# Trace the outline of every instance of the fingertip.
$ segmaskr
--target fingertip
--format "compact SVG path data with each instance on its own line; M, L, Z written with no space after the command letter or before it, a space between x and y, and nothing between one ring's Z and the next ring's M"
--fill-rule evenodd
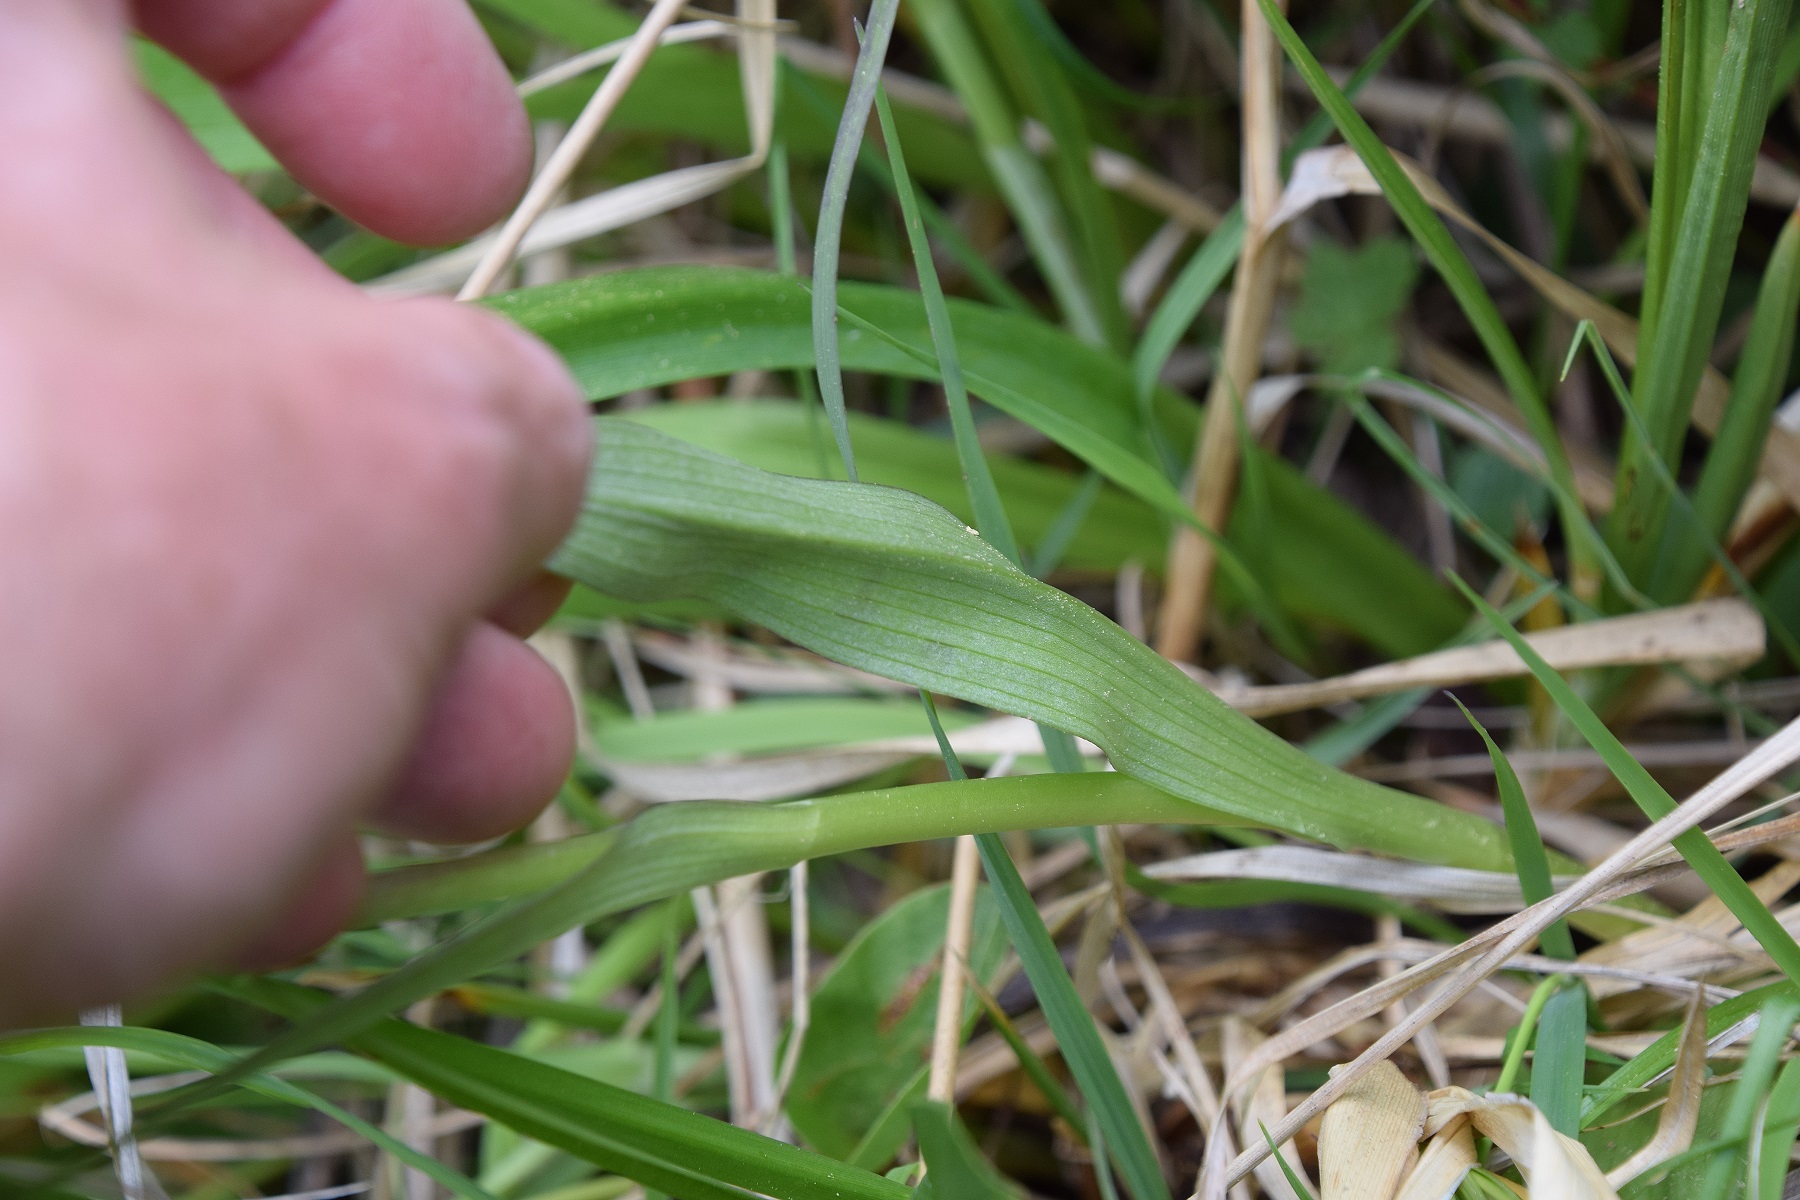
M549 663L519 639L486 622L476 624L438 691L424 727L394 790L372 818L380 828L400 836L445 843L468 843L500 835L524 825L555 796L567 774L575 747L575 713L567 687Z
M439 244L472 236L504 216L528 183L532 153L529 125L511 81L469 8L446 0L332 0L250 74L221 80L223 96L295 178L353 220L389 238L420 244Z
M233 966L246 971L266 971L291 966L309 959L350 922L362 897L366 879L360 846L354 834L335 841L311 872L304 885L273 925L259 932L253 940L233 956Z
M572 588L572 581L547 570L540 569L525 583L494 606L487 614L487 620L502 629L520 637L527 637L543 626L556 612L567 598Z

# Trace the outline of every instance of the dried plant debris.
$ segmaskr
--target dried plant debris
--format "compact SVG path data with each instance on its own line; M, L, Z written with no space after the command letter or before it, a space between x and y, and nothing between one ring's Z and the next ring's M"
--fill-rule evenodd
M599 411L598 462L581 522L550 564L578 584L542 644L580 704L581 749L555 805L523 835L455 852L369 839L370 888L357 926L293 972L205 980L92 1024L0 1035L0 1195L523 1200L1028 1196L1312 1200L1784 1196L1800 1114L1793 1049L1800 875L1800 417L1793 343L1800 300L1800 28L1786 4L1385 3L739 0L732 6L475 0L541 134L543 169L511 222L464 245L423 251L374 239L303 195L201 79L146 41L134 49L148 87L338 272L375 292L476 295L561 353Z

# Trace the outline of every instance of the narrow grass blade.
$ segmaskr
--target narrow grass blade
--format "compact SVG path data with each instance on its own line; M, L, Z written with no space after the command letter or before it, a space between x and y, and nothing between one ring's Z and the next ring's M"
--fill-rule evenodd
M1029 573L1040 579L1047 578L1060 564L1091 513L1105 481L1100 473L1090 469L1083 477L1080 485L1070 496L1066 504L1046 530L1034 550L1029 566Z
M1684 33L1672 42L1684 56L1682 71L1699 85L1698 69L1712 76L1702 102L1682 80L1680 155L1686 157L1688 138L1694 138L1692 181L1672 194L1681 207L1677 225L1653 217L1653 234L1667 246L1667 258L1651 260L1656 277L1646 282L1655 299L1651 321L1642 326L1633 397L1648 428L1648 439L1627 431L1620 452L1617 502L1609 520L1609 539L1634 578L1643 578L1660 546L1670 493L1646 466L1648 456L1672 464L1686 429L1720 315L1767 111L1765 99L1788 21L1790 0L1744 0L1729 7L1729 30L1717 57L1699 51ZM1696 10L1723 16L1721 6L1694 4ZM1685 123L1699 120L1704 110L1704 126L1696 132ZM1659 145L1659 156L1674 148Z
M1053 177L1071 231L1087 302L1099 320L1105 343L1121 353L1129 342L1129 328L1120 297L1119 280L1125 260L1112 202L1095 178L1092 166L1092 145L1081 106L1056 56L1049 51L1017 0L968 0L968 6L984 35L994 60L1020 106L1044 125L1051 137L1050 159Z
M84 1027L37 1030L0 1039L0 1058L46 1048L102 1045L152 1053L165 1060L195 1069L218 1073L238 1065L240 1056L210 1043L175 1032L130 1026ZM464 1200L495 1200L488 1191L441 1161L402 1142L388 1132L294 1082L253 1073L236 1081L245 1089L271 1099L314 1110L356 1132L387 1153L416 1169Z
M1020 140L1018 116L996 80L980 42L955 0L914 0L910 8L933 55L968 110L989 167L1072 333L1092 346L1104 346L1108 342L1105 322L1090 296L1057 197L1042 166Z
M1236 264L1246 231L1242 206L1234 206L1220 225L1204 240L1170 286L1147 323L1133 356L1133 375L1140 412L1149 418L1158 378L1169 357L1198 314Z
M1496 1094L1513 1092L1523 1065L1525 1049L1532 1043L1543 1011L1553 995L1571 981L1571 977L1559 975L1543 979L1532 992L1516 1026L1510 1035L1500 1071L1491 1090Z
M1016 566L1021 556L1005 510L980 445L958 357L955 335L922 221L896 126L885 93L877 89L876 106L920 286L966 488L982 536Z
M922 216L932 237L949 251L980 293L991 303L1001 308L1036 318L1038 314L1029 301L988 264L955 224L928 195L918 195ZM784 91L789 91L825 122L835 121L838 117L816 84L808 76L783 62L782 80ZM879 153L865 140L859 150L856 166L892 195L895 189L892 173Z
M452 1103L482 1113L527 1136L666 1193L696 1200L745 1200L758 1194L793 1200L902 1200L907 1189L879 1176L648 1097L455 1036L386 1019L361 1032L350 1046ZM303 988L264 980L244 982L232 990L241 998L295 1018L317 1008L326 998Z
M1555 1130L1573 1137L1579 1132L1579 1109L1586 1062L1587 1014L1585 992L1578 984L1553 993L1547 1001L1538 1024L1531 1080L1531 1099ZM1493 762L1515 866L1524 899L1531 905L1549 898L1553 891L1549 860L1518 777L1490 734L1458 699L1451 698L1481 736ZM1566 921L1559 921L1540 934L1540 944L1547 956L1565 960L1575 959L1574 945Z
M813 281L813 336L820 391L848 478L853 483L857 477L846 417L837 323L838 267L843 223L851 180L885 59L899 0L874 0L827 172L824 195L815 239Z
M980 834L976 839L1004 926L1080 1090L1131 1191L1136 1200L1166 1200L1169 1194L1158 1163L1091 1016L1080 998L1032 898L998 834ZM942 728L929 693L921 693L951 779L966 779L966 775Z
M1096 1121L1125 1184L1137 1200L1165 1200L1170 1195L1155 1157L1091 1016L1082 1003L1029 894L998 835L986 834L977 837L982 859L1000 905L1001 916L1072 1074Z
M1329 76L1272 0L1257 1L1282 47L1324 109L1375 177L1394 209L1449 288L1486 349L1545 456L1550 471L1562 482L1568 496L1574 496L1572 472L1552 417L1530 369L1499 312L1469 262L1441 220L1365 120ZM1578 573L1592 571L1593 555L1578 511L1572 512L1560 493L1557 499Z
M924 1101L913 1105L911 1112L912 1124L927 1174L912 1194L915 1200L1016 1200L1016 1194L986 1161L951 1107L941 1102Z
M1711 534L1692 502L1678 485L1668 465L1652 454L1643 460L1652 473L1662 481L1667 499L1683 522L1676 527L1712 558L1743 599L1752 604L1762 616L1766 627L1776 638L1793 661L1800 663L1800 644L1760 592L1750 584L1719 540ZM1603 374L1619 402L1629 429L1635 429L1642 438L1650 436L1632 395L1626 388L1610 353L1591 322L1578 322L1570 352L1570 360L1584 341L1593 349Z
M1796 1020L1800 1018L1800 1000L1783 996L1771 999L1761 1010L1761 1022L1746 1054L1726 1112L1719 1128L1720 1137L1731 1140L1748 1139L1759 1111L1767 1101L1781 1055L1791 1037ZM1755 1164L1746 1164L1743 1152L1734 1149L1714 1152L1696 1200L1722 1200L1731 1191L1734 1180L1749 1176L1746 1182L1753 1188L1756 1182Z
M1648 1085L1676 1063L1683 1037L1682 1029L1674 1029L1664 1034L1614 1072L1584 1099L1583 1127L1592 1127L1623 1099ZM1705 1015L1705 1037L1715 1038L1757 1012L1765 1003L1778 996L1799 994L1792 982L1782 981L1748 991L1708 1008Z
M1643 766L1637 762L1585 702L1483 599L1458 578L1452 577L1467 598L1530 667L1536 679L1645 813L1655 820L1673 811L1677 804ZM1800 946L1699 828L1678 836L1672 844L1789 978L1800 982Z
M1346 98L1354 98L1368 81L1378 74L1414 27L1435 4L1437 0L1415 0L1414 4L1402 18L1381 40L1344 84L1342 90ZM1283 170L1284 176L1299 155L1322 144L1333 128L1333 118L1330 110L1323 109L1311 117L1289 141L1283 153Z
M1523 896L1527 904L1535 904L1550 897L1554 891L1549 860L1518 776L1487 730L1457 697L1451 695L1451 700L1481 737L1487 748L1494 767L1510 845ZM1548 956L1568 960L1575 958L1574 948L1566 923L1559 922L1541 934L1540 943Z
M978 981L970 978L971 988L988 1020L1013 1052L1022 1070L1043 1095L1053 1111L1062 1119L1076 1138L1085 1141L1086 1120L1042 1057L1034 1051L990 992Z
M1724 541L1744 496L1756 476L1773 413L1783 395L1795 339L1796 314L1800 312L1800 213L1799 209L1786 221L1764 272L1749 334L1733 377L1731 397L1695 489L1693 503L1701 528L1699 537L1692 531L1670 530L1649 586L1652 593L1668 601L1691 596L1707 564L1706 538Z
M1761 1143L1761 1153L1747 1194L1758 1200L1782 1200L1785 1182L1790 1171L1792 1150L1800 1127L1800 1060L1790 1060L1782 1068L1769 1092ZM1779 1120L1777 1114L1794 1114L1792 1119Z

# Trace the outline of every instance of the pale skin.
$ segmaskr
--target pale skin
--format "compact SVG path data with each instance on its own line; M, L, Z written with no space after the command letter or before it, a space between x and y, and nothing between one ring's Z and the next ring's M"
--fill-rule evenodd
M504 216L529 174L529 129L504 72L462 0L15 0L0 11L0 584L0 1024L68 1018L76 1007L142 996L200 969L293 961L343 926L362 888L359 829L454 843L493 836L524 823L555 793L572 755L573 715L562 681L521 639L555 607L561 590L537 568L573 523L590 454L590 430L579 391L550 351L491 315L446 301L377 302L330 273L202 154L134 81L124 38L134 25L204 73L300 182L354 220L388 236L429 244L471 235Z

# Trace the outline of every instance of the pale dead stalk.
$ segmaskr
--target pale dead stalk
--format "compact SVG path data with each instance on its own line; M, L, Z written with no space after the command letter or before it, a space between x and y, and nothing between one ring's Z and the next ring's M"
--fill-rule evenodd
M112 1047L84 1047L84 1056L106 1133L106 1142L113 1157L115 1173L125 1200L168 1200L155 1175L147 1170L133 1129L133 1101L128 1067L124 1050ZM116 1004L83 1011L79 1020L82 1025L116 1027L123 1025L121 1007Z
M1275 1063L1287 1056L1292 1042L1305 1046L1319 1039L1338 1019L1331 1014L1362 1009L1367 1016L1422 984L1456 969L1406 1020L1384 1035L1299 1106L1271 1133L1278 1142L1290 1137L1321 1112L1370 1067L1390 1057L1403 1044L1535 940L1544 929L1604 894L1634 867L1800 757L1800 720L1795 720L1721 774L1676 809L1653 824L1568 889L1483 932L1431 961L1343 1002L1272 1039L1252 1061L1258 1073L1266 1064L1255 1061L1272 1053ZM1226 1181L1240 1179L1268 1154L1266 1147L1251 1146L1233 1162ZM1229 1097L1244 1080L1234 1078L1226 1084Z
M1256 380L1281 273L1285 234L1266 228L1281 198L1279 110L1281 53L1256 0L1242 0L1243 206L1247 228L1228 309L1219 369L1209 390L1207 412L1200 433L1190 485L1192 512L1207 529L1223 532L1236 492L1239 449L1239 414ZM1174 660L1191 661L1199 649L1216 561L1214 546L1197 531L1183 525L1174 536L1156 642L1158 652Z
M657 0L612 71L604 79L537 176L456 297L462 301L486 295L509 265L530 227L549 208L657 46L662 35L680 13L686 0Z
M972 922L980 865L975 837L965 834L956 839L953 861L950 898L927 1090L929 1100L954 1103L957 1061L961 1046L965 987L964 972L972 938Z

